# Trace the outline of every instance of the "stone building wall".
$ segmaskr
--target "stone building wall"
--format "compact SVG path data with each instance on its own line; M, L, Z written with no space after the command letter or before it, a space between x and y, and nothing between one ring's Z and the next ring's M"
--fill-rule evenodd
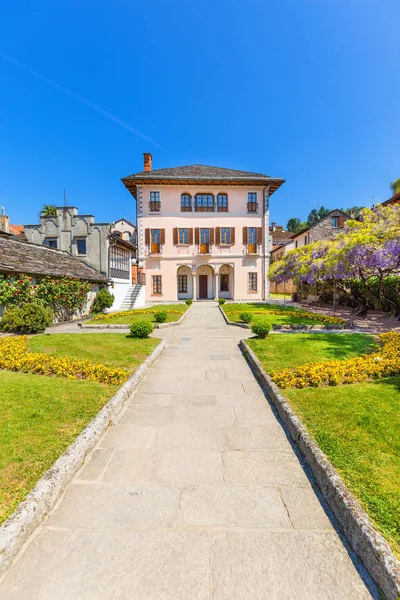
M332 239L341 232L343 231L343 227L345 222L349 219L349 216L344 214L341 210L334 211L333 212L309 229L309 238L308 242L311 243L322 240L328 240ZM333 227L333 219L335 216L338 220L338 227Z

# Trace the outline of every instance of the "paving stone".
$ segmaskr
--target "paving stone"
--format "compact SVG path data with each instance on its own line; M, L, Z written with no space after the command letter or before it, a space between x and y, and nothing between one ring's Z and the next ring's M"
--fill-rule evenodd
M155 444L156 448L179 449L198 449L223 450L221 429L213 426L208 427L194 426L190 426L182 424L176 424L161 428L158 433Z
M131 449L144 448L149 448L154 444L158 430L154 427L148 426L141 426L134 423L130 423L130 416L128 415L126 424L123 415L119 422L111 427L101 441L102 447L109 449L121 449L126 448Z
M235 412L237 421L240 426L247 426L276 424L277 420L272 410L269 409L269 406L265 398L263 398L264 405L260 407L249 406L248 402L246 406L240 405L235 407Z
M77 475L77 479L82 480L90 480L95 481L100 479L100 477L107 466L111 458L115 451L107 448L99 448L94 450L91 454L86 460L84 465L78 473Z
M214 599L219 600L311 600L365 600L379 597L371 595L362 582L349 556L343 550L342 544L339 539L330 533L300 532L294 530L275 532L230 532L216 536L212 560Z
M203 450L184 450L165 450L161 451L161 457L160 482L169 485L174 485L181 487L188 485L211 485L217 483L223 483L224 479L224 468L221 453L217 451Z
M116 529L151 529L157 527L171 527L177 522L179 503L179 494L177 490L165 486L157 485L79 484L75 484L70 486L62 502L48 520L48 524L69 529L83 528L88 529L111 528Z
M40 596L40 600L124 600L128 599L147 600L176 600L180 599L201 600L210 600L209 583L209 537L201 533L185 532L161 532L129 533L109 531L96 532L84 531L78 533L70 543L63 559L63 564L55 571L47 582Z
M291 449L279 451L278 450L264 451L233 451L224 453L224 458L227 482L238 484L249 484L272 485L280 486L285 485L308 485L308 481L307 477L301 468L297 458Z
M129 424L153 426L166 425L175 422L177 409L171 406L154 406L146 404L141 404L137 405L133 405L129 407L121 418L119 422L123 424Z
M208 426L211 422L214 426L221 426L234 425L236 421L235 413L233 407L221 406L210 406L206 405L192 406L181 406L177 408L176 421L178 423L198 425Z
M189 489L183 489L181 498L182 520L186 525L194 526L213 527L223 526L227 527L282 528L292 528L291 524L278 490L272 487L223 485L212 487L200 487Z
M293 485L281 487L281 495L287 509L294 528L310 530L317 529L332 530L332 525L325 511L326 507L325 503L322 505L311 486L302 486L300 487Z
M249 426L245 427L235 426L228 426L223 429L226 447L229 450L263 450L272 449L276 450L285 449L291 449L291 446L279 424L276 421L274 424Z

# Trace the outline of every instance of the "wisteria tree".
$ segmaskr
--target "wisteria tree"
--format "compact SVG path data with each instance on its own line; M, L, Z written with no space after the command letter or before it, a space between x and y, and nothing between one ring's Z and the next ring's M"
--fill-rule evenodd
M344 232L331 241L317 242L289 252L282 260L271 265L270 278L278 283L292 279L298 284L306 283L310 285L334 280L345 290L347 281L356 279L361 281L370 294L376 297L381 305L391 304L394 313L397 305L385 296L385 281L388 276L400 274L400 205L378 206L373 209L363 209L360 213L360 220L347 220Z

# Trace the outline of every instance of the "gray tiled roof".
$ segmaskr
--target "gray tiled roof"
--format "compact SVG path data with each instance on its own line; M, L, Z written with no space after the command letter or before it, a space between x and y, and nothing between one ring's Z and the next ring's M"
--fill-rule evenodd
M185 166L170 168L166 168L139 172L122 179L126 180L162 178L169 179L169 178L184 179L195 179L199 180L204 179L208 180L213 179L223 179L228 180L232 179L253 180L257 179L263 181L271 179L268 175L257 173L225 168L197 164L195 165Z
M38 276L48 275L57 277L60 276L67 276L72 278L97 282L108 282L107 277L103 275L97 270L66 252L42 246L19 241L12 238L0 236L0 272L12 274L26 274Z

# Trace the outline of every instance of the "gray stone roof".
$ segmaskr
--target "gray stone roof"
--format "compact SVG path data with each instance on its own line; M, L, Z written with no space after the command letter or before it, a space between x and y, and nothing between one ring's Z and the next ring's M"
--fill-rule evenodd
M267 175L258 173L197 164L195 165L185 166L170 168L166 168L139 172L123 178L123 180L162 179L202 180L203 179L208 180L212 179L223 180L243 180L244 182L248 180L260 180L260 182L267 181L273 179Z
M77 258L66 252L38 245L20 241L12 238L0 236L0 272L10 274L25 274L37 276L44 276L48 275L56 277L62 276L66 276L77 279L104 283L108 281L107 277L103 275L98 271Z

